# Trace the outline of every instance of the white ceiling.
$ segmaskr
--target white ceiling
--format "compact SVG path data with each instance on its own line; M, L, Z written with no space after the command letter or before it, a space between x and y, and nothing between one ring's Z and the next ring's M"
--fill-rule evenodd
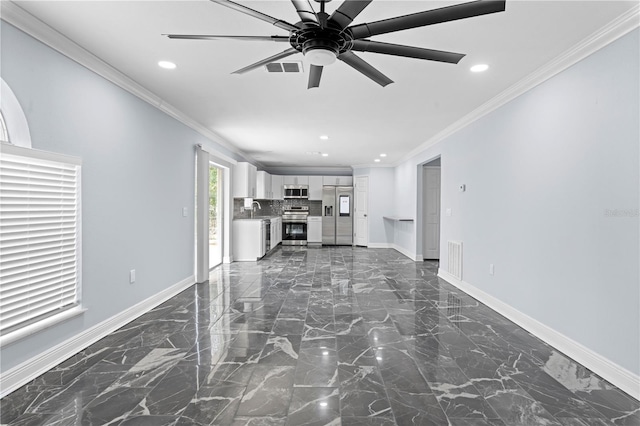
M638 1L531 1L507 0L506 12L492 14L374 37L374 40L463 53L468 55L457 65L369 53L357 54L395 82L383 88L340 61L325 68L319 88L307 90L307 74L274 74L258 69L242 75L231 75L233 71L287 49L288 43L250 42L227 40L205 41L171 40L161 35L167 33L252 35L287 35L286 31L209 1L18 1L19 6L158 96L204 127L220 135L242 153L264 165L268 171L286 167L346 167L356 165L372 165L381 152L388 154L379 164L394 164L443 130L560 55L636 5ZM463 1L389 1L375 0L355 19L355 24L456 4ZM238 1L244 5L291 23L300 21L291 1L276 1ZM491 69L481 74L470 73L469 67L478 63L488 63ZM156 65L160 59L177 63L176 70L163 70ZM327 5L328 14L340 5L342 1L335 0ZM328 142L318 139L323 134L330 135ZM303 61L302 54L287 59Z

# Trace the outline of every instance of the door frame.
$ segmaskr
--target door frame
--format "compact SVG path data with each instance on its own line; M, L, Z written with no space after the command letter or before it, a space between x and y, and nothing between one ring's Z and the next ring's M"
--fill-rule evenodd
M231 231L233 214L232 191L232 169L234 160L225 158L221 155L208 150L200 145L196 145L196 173L195 204L195 258L195 275L197 283L206 282L209 276L209 170L210 162L223 170L222 201L223 205L222 212L222 243L223 263L232 263Z

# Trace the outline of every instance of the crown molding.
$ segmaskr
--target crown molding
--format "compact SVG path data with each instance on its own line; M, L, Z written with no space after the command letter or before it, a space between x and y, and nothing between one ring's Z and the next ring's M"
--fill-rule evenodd
M452 135L479 119L556 75L640 26L640 3L629 10L541 67L449 126L429 139L407 154L392 166L397 166L421 153L432 146Z
M58 52L123 89L146 102L200 134L211 141L242 157L258 166L263 165L215 132L205 127L177 108L173 106L129 77L54 29L29 13L12 1L1 1L0 19L12 25Z

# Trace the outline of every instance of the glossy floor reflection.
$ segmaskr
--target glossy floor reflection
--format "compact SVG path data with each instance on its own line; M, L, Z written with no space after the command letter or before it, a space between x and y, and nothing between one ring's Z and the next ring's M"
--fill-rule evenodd
M640 403L436 276L437 265L431 262L415 263L392 249L338 248L280 249L261 262L225 264L212 272L209 284L197 284L28 384L2 400L2 423L14 425L345 425L558 425L569 426L640 425Z

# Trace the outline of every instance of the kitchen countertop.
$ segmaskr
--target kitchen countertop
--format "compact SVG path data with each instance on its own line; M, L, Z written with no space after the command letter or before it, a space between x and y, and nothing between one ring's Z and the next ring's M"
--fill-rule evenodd
M270 219L281 218L281 216L256 216L253 218L237 218L232 220L237 221L246 221L259 220Z

